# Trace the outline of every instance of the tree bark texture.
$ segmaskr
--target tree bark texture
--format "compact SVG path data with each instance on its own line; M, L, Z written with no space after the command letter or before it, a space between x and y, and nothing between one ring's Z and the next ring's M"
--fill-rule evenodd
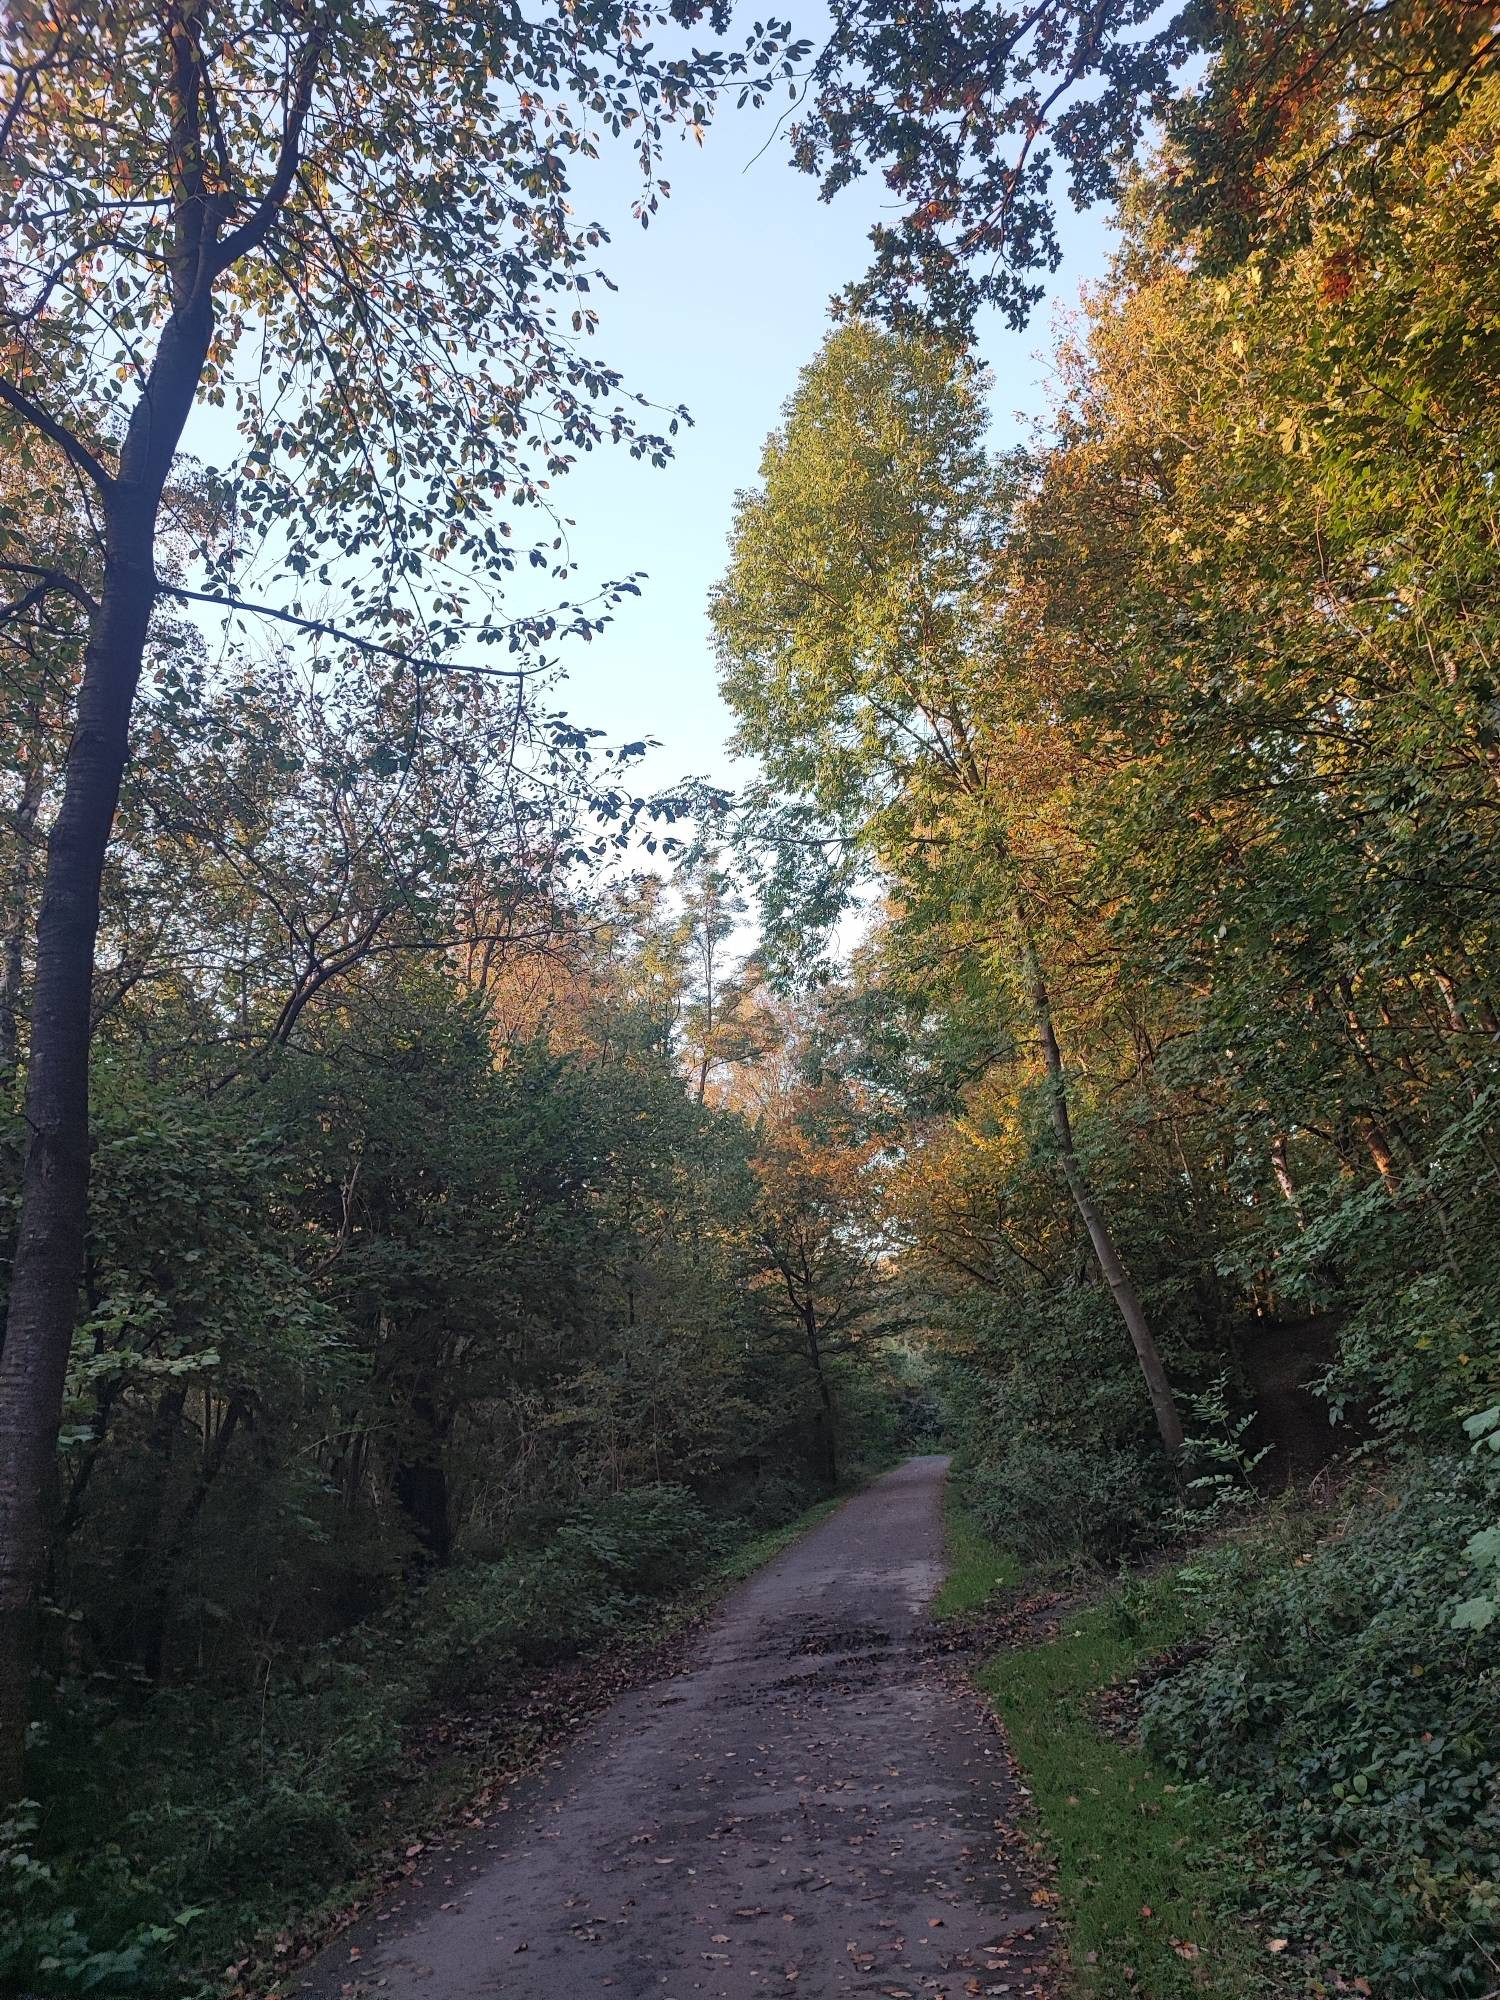
M206 296L166 322L145 393L126 431L117 474L104 491L105 556L103 589L90 625L60 806L51 830L37 926L26 1101L27 1146L4 1344L0 1351L0 1800L16 1796L21 1784L39 1597L48 1564L56 1439L84 1256L89 1159L88 1095L92 986L103 868L128 753L129 725L156 594L155 533L162 491L188 415L212 335L212 305Z

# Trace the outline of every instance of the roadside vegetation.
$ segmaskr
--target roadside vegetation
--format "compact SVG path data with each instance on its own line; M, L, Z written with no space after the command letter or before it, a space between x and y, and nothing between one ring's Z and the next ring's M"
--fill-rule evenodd
M945 1579L931 1607L934 1616L944 1618L982 1608L994 1595L1019 1581L1020 1567L1012 1552L994 1539L966 1505L956 1484L951 1480L946 1484L944 1497L947 1568Z
M1032 1567L988 1594L935 1602L935 1615L972 1624L971 1669L998 1716L1034 1804L1039 1847L1053 1865L1073 1989L1083 1995L1308 1994L1485 1995L1493 1979L1496 1725L1493 1681L1454 1612L1467 1570L1452 1537L1479 1471L1458 1458L1388 1482L1356 1477L1337 1497L1291 1494L1260 1502L1233 1526L1192 1524L1139 1567L1112 1573L1081 1559ZM956 1577L1016 1566L960 1498L953 1505L951 1542Z
M964 1472L950 1610L1034 1579L1164 1565L993 1670L1063 1867L1083 1978L1198 1992L1241 1948L1215 1914L1226 1869L1242 1878L1273 1969L1396 2000L1491 2000L1500 1855L1500 106L1494 8L1433 0L907 7L848 0L816 37L700 0L497 9L474 0L122 0L5 9L0 50L0 1981L44 1994L222 1985L242 1939L357 1876L443 1757L441 1716L521 1713L550 1673L609 1651L883 1453L949 1432ZM591 643L640 581L577 576L561 484L579 456L609 444L664 467L687 413L647 403L606 362L609 224L579 210L575 168L615 149L620 215L647 224L666 196L665 145L787 91L790 160L827 194L880 175L887 219L739 498L709 617L746 786L642 788L643 752L562 713L557 648ZM1021 444L997 450L983 310L1022 326L1056 257L1062 200L1113 203L1118 254L1053 343L1054 409ZM1097 1741L1086 1700L1167 1646L1125 1742ZM1307 1519L1266 1497L1323 1478L1344 1496ZM1097 1790L1067 1782L1093 1743Z
M1455 9L1320 10L1344 38L1314 57L1312 17L1242 9L1122 197L1120 255L1057 342L1054 419L1023 446L996 452L982 358L925 330L851 318L808 364L745 494L714 612L725 692L767 778L743 811L767 847L768 952L805 965L830 909L873 889L878 913L828 1011L834 1046L900 1130L888 1197L907 1284L941 1367L970 1516L1033 1579L1166 1563L1161 1582L1106 1596L1036 1655L1001 1653L992 1682L1034 1773L1083 1948L1077 1976L1117 1994L1133 1965L1151 1993L1244 1978L1230 1947L1197 1934L1217 1876L1262 1900L1286 1966L1392 2000L1486 2000L1499 1986L1493 1889L1500 1865L1500 947L1496 926L1497 639L1496 118L1492 31L1471 40L1440 113L1426 94ZM1145 1697L1138 1750L1101 1743L1080 1702L1179 1637L1207 1646ZM1265 1496L1323 1479L1348 1493L1289 1556ZM947 1609L971 1600L986 1565L961 1527Z
M1206 1993L1230 2000L1279 1990L1266 1944L1238 1922L1234 1909L1244 1883L1234 1850L1225 1842L1221 1809L1211 1797L1175 1783L1136 1745L1106 1735L1097 1706L1101 1697L1191 1630L1191 1621L1167 1589L1128 1607L1113 1598L1064 1615L1058 1637L1001 1654L979 1672L979 1685L992 1698L1040 1821L1044 1851L1055 1864L1054 1884L1074 1991L1100 1999L1135 1993L1176 2000Z
M831 1511L830 1498L769 1529L709 1518L686 1489L662 1488L567 1511L548 1537L513 1551L504 1566L471 1563L362 1627L357 1640L302 1657L256 1703L173 1694L142 1705L123 1728L106 1691L53 1740L51 1812L22 1809L6 1826L1 1850L11 1896L0 1938L0 1970L8 1983L98 1992L273 1993L374 1891L410 1876L428 1842L463 1824L638 1677L662 1671L669 1651L717 1599Z

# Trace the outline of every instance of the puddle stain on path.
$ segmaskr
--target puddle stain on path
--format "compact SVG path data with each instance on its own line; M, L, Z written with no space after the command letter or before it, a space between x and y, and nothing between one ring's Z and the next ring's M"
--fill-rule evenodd
M745 2000L769 1994L959 2000L981 1993L1030 2000L1043 1993L1050 1927L1014 1831L1017 1791L988 1712L918 1647L923 1610L942 1577L941 1496L946 1460L916 1458L868 1488L733 1594L708 1629L688 1670L618 1701L540 1777L518 1786L484 1831L435 1854L424 1882L344 1936L304 1976L301 1992L330 2000Z

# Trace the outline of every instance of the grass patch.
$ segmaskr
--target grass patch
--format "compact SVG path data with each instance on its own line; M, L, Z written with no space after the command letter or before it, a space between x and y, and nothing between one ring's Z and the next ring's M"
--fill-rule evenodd
M931 1605L932 1616L942 1618L981 1608L996 1592L1020 1581L1020 1566L1015 1556L988 1536L950 1478L945 1491L944 1510L949 1573Z
M1224 1850L1212 1798L1200 1790L1166 1784L1138 1750L1102 1736L1091 1713L1090 1698L1187 1634L1189 1621L1165 1589L1136 1593L1128 1619L1114 1603L1093 1608L1068 1621L1056 1642L999 1657L978 1678L996 1704L1056 1857L1061 1908L1069 1934L1077 1991L1104 2000L1137 1993L1159 2000L1243 2000L1280 1991L1265 1945L1226 1912L1237 1884L1233 1858Z
M1072 1991L1084 2000L1255 2000L1288 1992L1275 1958L1232 1910L1244 1880L1211 1792L1170 1783L1137 1748L1103 1735L1095 1714L1098 1695L1195 1631L1192 1604L1167 1577L1124 1585L1066 1621L1056 1641L1000 1654L976 1676L997 1707L1056 1863L1060 1913L1071 1945ZM994 1541L951 1483L944 1503L950 1572L932 1607L938 1618L979 1610L998 1592L1023 1581L1015 1554Z

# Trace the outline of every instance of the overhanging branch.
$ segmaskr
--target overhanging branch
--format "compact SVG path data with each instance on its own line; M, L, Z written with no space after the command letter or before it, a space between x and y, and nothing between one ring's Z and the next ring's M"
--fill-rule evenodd
M326 637L370 655L386 658L406 666L419 674L429 672L456 673L521 682L545 671L547 663L515 668L487 667L413 653L349 631L329 621L305 617L277 607L175 585L160 584L160 594L185 601L199 602L246 615L271 619L313 636ZM519 620L501 630L519 630L532 621Z
M62 451L76 467L88 477L103 495L108 497L114 489L114 480L102 463L71 431L11 383L0 379L0 398L28 423Z

